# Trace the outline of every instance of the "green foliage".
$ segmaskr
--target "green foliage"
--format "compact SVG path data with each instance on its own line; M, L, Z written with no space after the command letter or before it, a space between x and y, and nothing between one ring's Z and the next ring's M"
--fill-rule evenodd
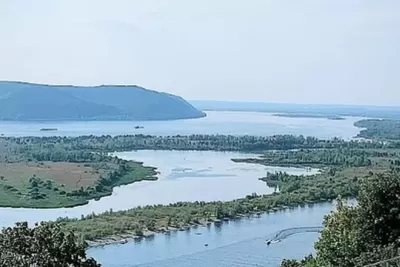
M295 260L283 260L281 264L281 267L318 267L318 265L315 258L311 255L310 255L299 261Z
M80 162L93 161L93 158L102 156L91 152L107 153L108 152L137 150L141 149L168 150L202 150L225 151L262 152L269 150L310 149L329 149L333 148L340 149L378 149L396 147L398 143L392 142L388 143L376 142L354 141L346 141L336 138L329 140L320 140L314 137L295 136L291 135L257 136L206 135L198 135L180 136L161 136L141 135L105 136L54 137L0 137L0 151L6 154L0 154L0 160L4 162L7 155L7 161L30 160L45 161L43 160L57 161ZM300 158L300 154L296 155L294 151L292 157ZM340 156L336 160L340 164ZM335 158L327 160L334 162ZM307 150L301 153L307 154Z
M23 207L33 207L37 208L46 207L65 207L85 204L88 200L103 197L111 194L113 187L131 183L143 180L156 180L154 168L146 167L139 163L120 159L100 152L96 153L87 150L76 148L72 148L63 144L63 138L58 139L61 143L46 142L46 138L41 142L29 142L30 138L12 139L2 139L0 141L0 146L6 147L4 154L0 153L0 161L10 164L16 163L9 169L16 170L19 168L25 168L18 171L25 177L11 177L7 179L4 178L0 180L0 206ZM74 186L72 185L62 188L61 182L66 182L70 177L64 173L56 172L60 177L52 177L51 167L47 177L38 176L30 174L29 171L34 172L41 169L45 169L42 162L47 162L46 165L52 165L48 162L55 162L66 163L65 167L70 163L82 163L81 169L77 168L78 171L90 169L93 184L87 184L83 187L79 185L79 179ZM34 165L37 163L38 168L26 168L29 163ZM0 172L6 171L6 164L0 166Z
M364 149L340 148L333 148L329 149L303 149L292 151L270 151L264 152L263 156L255 159L234 159L235 162L248 162L257 163L265 165L292 166L302 166L300 165L311 167L330 166L357 167L370 166L372 163L369 157L380 157L383 151L371 151Z
M75 219L61 218L58 221L64 229L73 230L78 236L84 236L88 240L93 240L101 238L106 238L112 235L127 234L134 232L139 226L143 226L146 230L160 231L169 227L173 227L180 228L199 223L205 223L209 221L221 220L227 218L236 218L255 213L264 211L271 212L281 209L306 203L318 202L336 198L339 194L351 197L358 193L358 184L347 176L338 174L335 179L329 180L325 174L319 174L312 176L297 176L281 173L276 175L279 184L280 192L272 195L262 195L252 194L244 198L226 202L197 202L189 203L183 202L167 205L160 205L140 207L124 211L111 212L95 215L94 214L84 217L79 220ZM296 184L295 188L292 184Z
M338 267L342 266L351 267L360 267L394 257L399 255L400 235L400 176L397 170L392 170L383 174L377 174L362 181L358 199L358 205L350 207L344 205L340 198L338 201L337 210L324 218L324 228L319 239L315 244L317 266L330 267ZM291 260L282 261L282 266L303 266L300 262Z
M341 200L339 198L336 212L326 217L324 221L324 229L318 242L316 242L315 247L317 251L318 259L318 263L322 266L349 266L347 267L355 266L354 261L360 254L356 238L358 229L357 220L355 216L355 208L344 206Z
M367 119L356 122L354 125L360 128L366 128L361 130L357 137L372 139L396 140L400 140L400 120L384 119L385 120L375 119Z
M357 217L359 220L360 231L364 234L362 236L364 241L368 240L368 244L372 246L385 246L389 244L400 245L400 177L398 172L392 171L393 172L382 174L378 174L372 179L367 180L363 183L361 191L358 198L359 206Z
M58 267L99 267L95 260L91 258L87 259L84 244L80 244L73 233L62 231L60 227L53 223L43 223L33 228L29 228L27 223L17 223L15 227L4 228L0 234L0 266L19 266L24 267L35 266Z

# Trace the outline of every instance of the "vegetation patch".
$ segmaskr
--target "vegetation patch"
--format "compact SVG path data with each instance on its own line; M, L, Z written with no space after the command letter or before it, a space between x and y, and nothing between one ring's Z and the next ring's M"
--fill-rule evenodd
M9 207L23 207L46 208L75 206L85 204L91 199L96 199L111 194L113 187L143 180L156 180L154 168L146 167L137 162L123 160L100 153L96 153L72 150L68 150L61 148L56 149L52 146L41 142L39 147L27 147L20 149L22 143L3 144L4 153L0 158L0 206Z
M367 119L356 122L354 125L357 127L363 128L358 135L358 137L370 139L387 140L396 141L400 140L400 120L388 119Z

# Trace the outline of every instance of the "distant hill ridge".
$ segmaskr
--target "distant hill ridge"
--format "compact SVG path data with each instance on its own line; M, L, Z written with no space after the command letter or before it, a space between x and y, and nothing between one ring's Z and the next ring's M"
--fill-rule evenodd
M36 84L32 83L7 81L0 81L0 120L166 120L183 119L204 117L205 114L194 107L181 97L174 95L150 90L134 85L112 85L90 86L59 85Z

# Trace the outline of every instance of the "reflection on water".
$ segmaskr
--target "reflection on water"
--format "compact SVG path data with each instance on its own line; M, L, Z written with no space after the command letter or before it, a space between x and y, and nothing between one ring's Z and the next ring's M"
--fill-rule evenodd
M130 121L104 121L40 122L14 122L0 121L0 133L6 136L50 136L54 135L63 136L96 135L114 135L137 134L147 134L161 136L173 135L206 134L254 135L267 136L277 134L289 134L311 136L322 138L340 137L345 139L349 139L357 135L360 129L354 127L353 123L362 118L350 117L345 120L331 120L320 118L292 118L276 117L267 113L245 112L208 111L206 118L184 120L168 121L145 121L139 123L145 128L141 129L134 129L138 122ZM58 128L57 132L48 132L40 131L41 128Z
M285 258L301 258L313 252L313 244L318 237L318 233L303 233L290 236L279 243L268 246L264 242L279 231L286 228L298 227L317 226L321 225L323 217L333 208L331 203L310 205L249 218L245 218L208 226L200 226L189 231L179 232L173 232L167 235L159 234L151 239L140 242L134 242L122 245L114 245L101 248L93 248L88 251L89 255L94 257L106 267L123 267L140 266L157 267L166 266L185 267L189 266L196 267L221 267L236 266L240 267L251 266L277 266Z

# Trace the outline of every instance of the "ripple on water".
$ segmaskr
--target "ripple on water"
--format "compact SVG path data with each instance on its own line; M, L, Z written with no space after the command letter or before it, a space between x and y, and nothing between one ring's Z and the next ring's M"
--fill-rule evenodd
M295 208L250 218L224 222L220 225L212 225L208 227L198 227L189 231L179 232L172 232L168 235L157 235L150 239L135 243L108 246L101 248L93 248L88 251L89 255L95 258L106 267L126 267L141 266L148 267L171 266L178 267L183 266L188 267L263 266L278 266L281 261L286 258L301 258L313 252L313 244L318 237L318 233L302 233L290 236L278 243L267 246L264 240L272 238L283 229L298 227L320 226L323 218L333 207L331 203L326 203Z
M278 266L283 259L288 258L301 258L313 252L312 244L318 237L318 233L302 233L291 236L279 243L267 246L264 238L258 238L241 242L223 247L215 248L183 256L141 264L120 264L116 263L107 265L104 267L171 267L204 267L237 267L260 266L267 267Z

